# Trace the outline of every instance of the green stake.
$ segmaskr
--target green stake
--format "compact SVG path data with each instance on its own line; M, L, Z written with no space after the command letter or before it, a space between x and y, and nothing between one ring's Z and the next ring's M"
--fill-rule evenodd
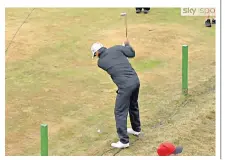
M41 124L41 156L48 156L48 125L46 124Z
M184 96L188 95L188 47L187 45L183 45L182 48L182 91L183 95L186 95Z

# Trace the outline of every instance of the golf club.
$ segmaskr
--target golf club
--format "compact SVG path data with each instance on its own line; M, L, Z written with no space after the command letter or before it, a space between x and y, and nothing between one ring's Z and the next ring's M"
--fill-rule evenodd
M124 12L124 13L119 14L124 17L125 17L124 21L125 19L125 23L126 35L126 39L128 35L127 34L127 13Z

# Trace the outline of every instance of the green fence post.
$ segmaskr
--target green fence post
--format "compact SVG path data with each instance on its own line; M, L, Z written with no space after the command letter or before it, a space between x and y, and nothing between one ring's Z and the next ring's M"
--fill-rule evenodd
M183 45L182 48L182 91L183 95L186 95L184 96L188 95L188 45Z
M48 125L46 124L41 124L41 156L48 156Z

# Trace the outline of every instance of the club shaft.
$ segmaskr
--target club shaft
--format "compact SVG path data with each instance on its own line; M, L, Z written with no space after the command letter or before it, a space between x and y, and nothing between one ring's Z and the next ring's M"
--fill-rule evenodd
M127 37L127 16L125 16L125 22L126 34L126 39Z

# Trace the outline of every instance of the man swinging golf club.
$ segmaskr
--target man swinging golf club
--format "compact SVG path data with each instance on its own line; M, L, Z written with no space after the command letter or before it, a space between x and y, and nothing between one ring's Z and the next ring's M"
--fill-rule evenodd
M113 81L118 87L116 100L114 112L115 115L117 134L118 132L119 140L117 143L112 143L111 146L115 148L124 148L129 147L129 139L128 134L132 134L138 136L141 131L141 126L139 112L138 99L140 84L140 82L137 74L129 62L128 58L132 58L135 57L135 52L126 39L123 45L116 45L112 47L108 48L104 47L101 43L94 43L91 47L92 57L98 56L98 66L105 71L110 75ZM132 128L127 128L127 119L128 113L129 111L130 120Z

